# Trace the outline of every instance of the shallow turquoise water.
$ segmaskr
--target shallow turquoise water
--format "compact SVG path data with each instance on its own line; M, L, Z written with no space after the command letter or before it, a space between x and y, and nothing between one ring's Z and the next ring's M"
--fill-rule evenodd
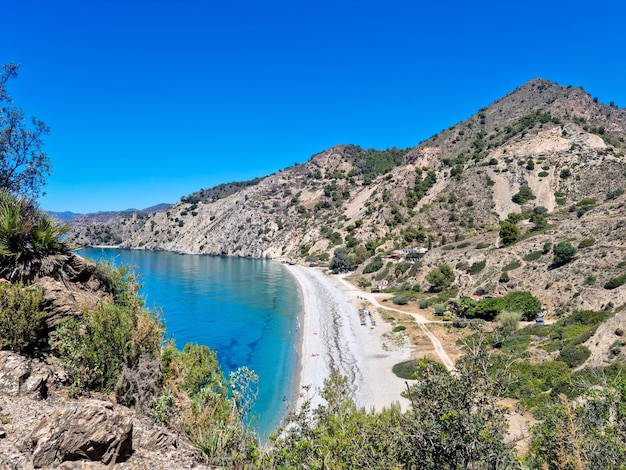
M174 339L180 349L188 342L203 344L217 351L220 363L226 375L241 366L247 366L259 375L259 394L253 413L257 416L255 426L261 438L265 438L276 428L286 411L286 405L292 398L292 386L297 368L297 326L300 303L296 282L277 261L173 254L175 253L91 248L78 251L83 256L97 261L102 259L111 260L117 265L127 265L140 275L147 307L162 307L168 336Z

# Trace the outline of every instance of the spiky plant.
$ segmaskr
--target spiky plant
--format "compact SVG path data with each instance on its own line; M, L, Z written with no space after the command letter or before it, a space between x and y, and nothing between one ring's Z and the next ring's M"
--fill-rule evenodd
M33 201L0 191L0 277L12 281L20 281L31 280L39 275L49 275L65 264L71 255L70 251L61 238L67 232L66 228L54 222L43 212L37 208Z

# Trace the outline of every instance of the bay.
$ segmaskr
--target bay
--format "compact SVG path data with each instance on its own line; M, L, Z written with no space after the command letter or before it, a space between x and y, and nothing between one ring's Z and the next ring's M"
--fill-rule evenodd
M244 365L259 375L258 397L252 412L256 417L253 424L262 441L274 431L286 413L288 404L293 398L293 385L298 363L298 318L301 306L298 289L294 279L278 262L270 260L218 257L135 250L86 248L79 251L80 255L95 261L106 260L118 266L126 265L138 274L142 288L141 292L148 308L156 307L162 309L168 338L174 339L179 349L189 342L205 345L217 351L219 362L226 375Z

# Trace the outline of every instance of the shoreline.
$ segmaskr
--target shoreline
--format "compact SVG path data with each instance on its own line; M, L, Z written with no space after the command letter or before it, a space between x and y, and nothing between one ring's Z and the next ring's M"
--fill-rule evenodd
M396 402L404 409L408 408L409 402L399 394L406 389L405 381L393 375L392 366L409 358L411 346L393 346L382 336L392 328L372 311L375 326L368 317L365 327L361 323L358 313L360 303L365 302L359 290L338 278L324 274L316 268L284 264L285 269L292 275L298 285L301 302L300 329L298 342L299 364L294 379L294 403L297 409L302 405L303 399L300 395L305 385L310 387L305 398L310 399L312 408L324 403L320 393L332 367L347 377L351 395L357 406L380 411Z

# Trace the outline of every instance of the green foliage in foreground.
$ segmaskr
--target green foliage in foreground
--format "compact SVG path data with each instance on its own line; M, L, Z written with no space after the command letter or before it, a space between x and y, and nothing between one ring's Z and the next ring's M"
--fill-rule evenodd
M504 412L491 393L491 381L484 373L484 356L477 352L458 364L458 373L450 374L438 364L424 361L416 376L416 380L407 390L406 395L411 401L411 409L404 413L395 405L381 412L373 412L358 408L352 400L348 381L334 370L321 393L327 404L313 408L307 399L301 411L290 414L287 421L272 438L273 447L263 458L261 468L351 468L384 469L414 468L427 469L461 469L516 468L512 448L504 442L506 429Z
M18 281L29 281L41 274L47 275L52 273L66 262L69 250L61 240L62 235L66 233L66 229L52 221L46 214L38 209L31 200L14 196L0 189L0 277L13 282Z
M3 281L0 285L0 348L6 348L19 352L32 353L34 349L40 345L43 337L43 331L46 326L45 320L46 316L42 308L43 296L39 289L25 286L20 282L13 284Z
M94 309L84 309L82 317L64 319L57 329L55 340L52 345L61 358L61 363L65 366L72 381L72 388L75 393L92 390L114 391L123 368L133 369L137 366L141 357L152 358L158 357L160 353L159 348L164 330L156 312L152 312L143 308L143 301L137 296L138 286L134 277L125 270L126 290L118 293L120 300L113 302L102 301Z

